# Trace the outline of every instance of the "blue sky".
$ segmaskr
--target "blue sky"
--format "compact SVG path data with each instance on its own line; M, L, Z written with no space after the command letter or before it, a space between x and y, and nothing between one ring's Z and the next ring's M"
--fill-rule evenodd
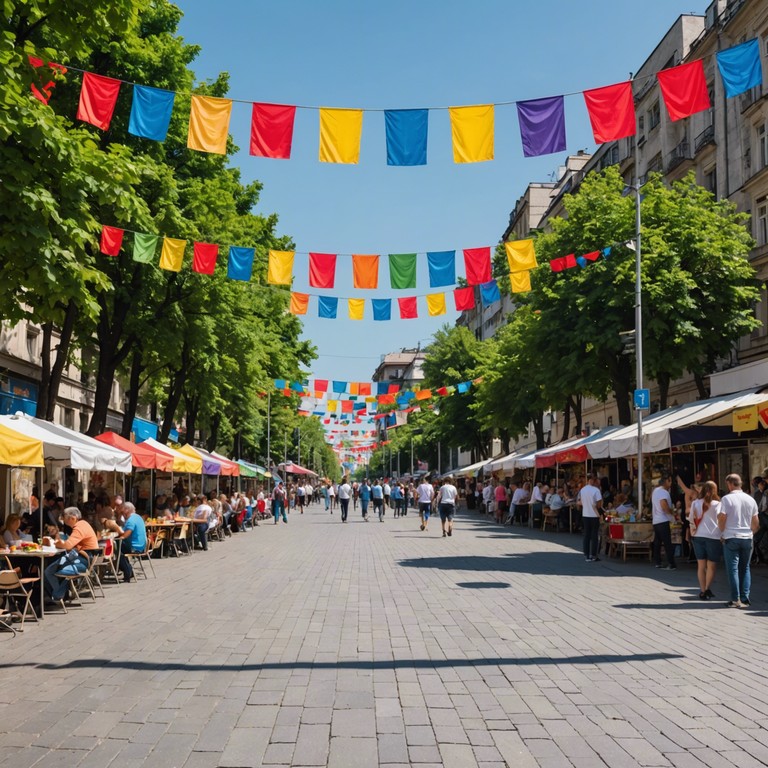
M639 67L680 13L704 13L705 0L645 0L641 7L605 0L582 3L548 0L533 3L505 0L389 0L375 3L356 0L273 0L269 2L246 0L182 0L182 36L203 48L193 68L201 80L223 71L230 73L231 98L299 105L372 109L462 106L558 95L621 81ZM359 166L318 163L318 111L297 111L291 160L280 161L248 156L249 106L235 104L230 129L241 150L235 159L246 181L258 178L264 186L257 213L279 215L279 233L292 236L298 251L379 254L457 249L482 246L496 244L507 225L510 212L529 181L547 181L570 152L595 148L581 95L566 98L568 153L531 159L523 158L514 105L496 108L495 161L457 166L452 159L448 112L430 112L428 166L407 168L387 167L382 112L365 113ZM456 312L437 318L373 323L368 302L364 322L348 321L344 302L340 302L338 320L319 320L312 300L303 331L319 350L310 372L311 377L369 381L382 353L425 343L442 324L455 322ZM362 296L352 288L350 257L339 255L335 296ZM415 292L363 292L374 297L429 293L425 259L421 256ZM296 290L306 289L307 256L296 255ZM389 286L384 258L379 283ZM427 314L422 300L418 313Z

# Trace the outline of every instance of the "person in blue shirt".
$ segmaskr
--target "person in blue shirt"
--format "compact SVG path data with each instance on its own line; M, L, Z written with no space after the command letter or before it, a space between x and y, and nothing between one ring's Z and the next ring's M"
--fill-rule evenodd
M401 513L401 503L403 499L403 492L399 483L393 483L391 487L391 498L394 509L394 517L399 517Z
M131 581L134 575L132 567L126 554L136 552L145 552L147 545L146 525L143 518L137 513L133 504L129 502L123 502L123 514L127 517L123 527L123 532L120 537L122 539L120 553L119 567L123 575L125 583Z
M380 522L383 522L384 508L384 497L383 488L379 480L376 479L371 489L374 508L374 510L378 515Z
M372 490L366 477L359 487L359 497L361 505L362 517L366 522L368 519L368 508L371 497Z

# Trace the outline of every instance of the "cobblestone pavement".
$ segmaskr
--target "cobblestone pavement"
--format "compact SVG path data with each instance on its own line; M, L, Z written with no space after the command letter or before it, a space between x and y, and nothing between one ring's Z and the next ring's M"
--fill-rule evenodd
M606 766L743 767L768 765L766 623L768 580L757 572L752 610L734 610L698 600L693 565L682 565L677 572L658 572L646 562L584 562L575 536L498 527L478 515L461 514L454 537L442 539L437 520L422 534L415 515L364 524L353 511L346 526L314 505L302 516L291 513L288 526L267 524L187 558L156 562L157 579L107 588L107 597L66 615L52 614L17 637L0 634L0 765L6 768L175 766L189 768L256 766L499 766ZM714 590L718 598L727 596L721 573Z

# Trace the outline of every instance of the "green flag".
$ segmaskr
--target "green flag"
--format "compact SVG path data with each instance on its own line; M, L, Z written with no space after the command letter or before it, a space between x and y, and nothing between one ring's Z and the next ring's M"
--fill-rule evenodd
M409 254L389 254L389 265L391 288L396 289L411 289L416 287L416 274L417 256L414 252Z
M152 263L154 260L157 244L159 237L155 235L140 233L136 233L134 239L133 260L138 262L147 263Z

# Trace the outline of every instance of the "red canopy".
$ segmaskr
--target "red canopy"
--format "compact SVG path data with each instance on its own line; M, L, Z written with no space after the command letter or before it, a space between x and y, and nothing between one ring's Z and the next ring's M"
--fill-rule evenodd
M289 463L281 464L280 466L287 474L312 475L316 476L318 474L297 464L290 462Z
M139 444L134 443L113 432L109 431L99 435L95 439L130 453L132 457L132 463L135 468L150 469L156 469L162 471L173 471L173 457L158 451L143 443Z

